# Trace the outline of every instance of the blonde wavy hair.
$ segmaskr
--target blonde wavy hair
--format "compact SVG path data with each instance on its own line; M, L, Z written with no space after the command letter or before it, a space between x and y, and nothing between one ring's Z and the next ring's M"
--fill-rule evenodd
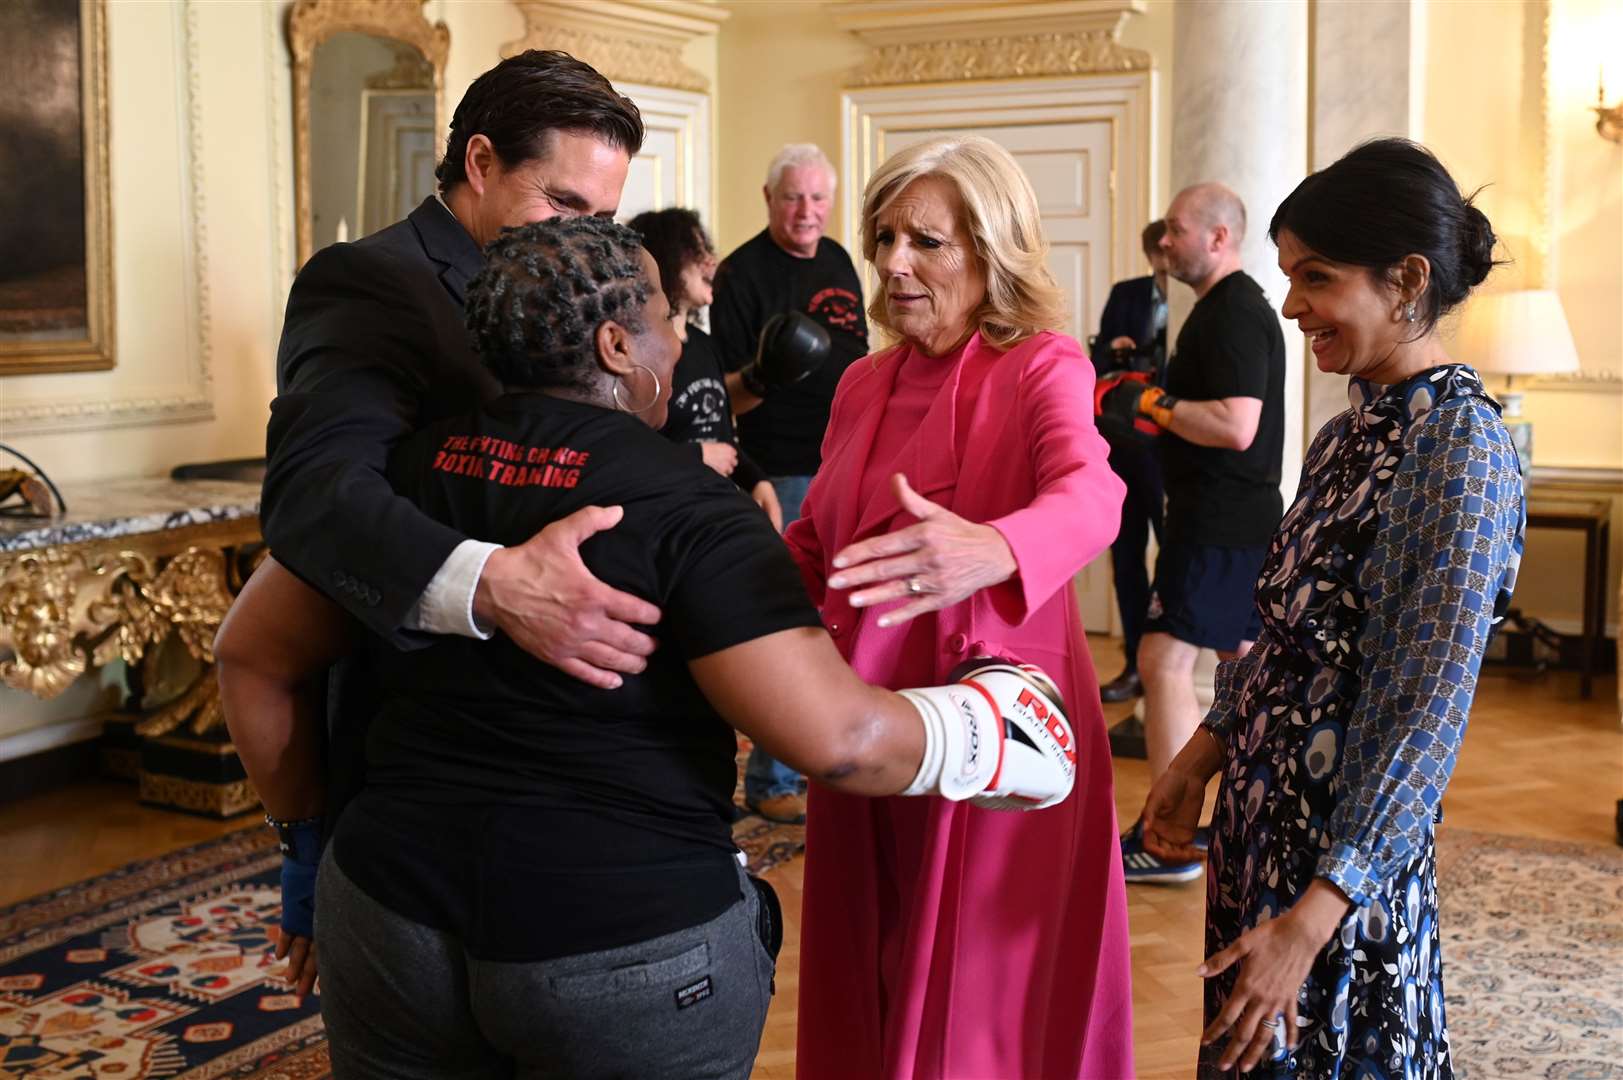
M1047 266L1048 243L1042 229L1037 199L1029 181L1008 151L985 137L970 135L942 136L902 150L885 161L869 181L863 196L861 235L863 253L870 263L876 258L876 219L911 182L932 175L953 183L963 203L967 229L987 276L986 298L970 315L984 339L1002 349L1008 348L1044 330L1060 330L1065 324L1066 310L1061 290ZM868 307L869 319L895 334L888 322L882 287Z

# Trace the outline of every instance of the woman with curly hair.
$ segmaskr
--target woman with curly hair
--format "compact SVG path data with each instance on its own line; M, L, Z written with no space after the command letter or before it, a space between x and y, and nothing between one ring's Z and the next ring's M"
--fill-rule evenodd
M216 647L222 693L235 746L284 839L284 914L301 976L314 976L312 927L288 921L314 902L326 1026L337 1077L747 1077L772 993L775 914L770 891L742 874L730 833L736 728L832 787L858 795L934 793L1025 809L1059 801L1070 791L1069 730L1053 690L1035 669L982 664L941 686L895 693L865 685L840 659L770 522L726 480L660 435L679 347L653 261L630 230L605 220L573 217L503 231L468 290L466 313L479 353L506 391L477 412L439 422L402 442L391 459L390 481L434 519L502 543L585 505L620 506L620 524L582 544L581 558L600 579L657 603L665 614L648 667L613 691L589 687L534 659L501 634L487 641L445 637L409 654L374 639L359 643L382 691L368 732L366 784L339 816L314 881L324 833L316 709L299 691L347 645L335 606L270 560L246 586L263 594L254 623L228 616Z
M713 280L717 266L714 247L696 212L682 207L640 213L629 222L658 266L661 285L670 304L672 320L683 349L674 373L669 412L663 433L670 440L691 445L707 465L731 479L764 510L777 530L783 528L780 502L766 473L738 446L731 406L718 354L709 334L693 318L713 301Z

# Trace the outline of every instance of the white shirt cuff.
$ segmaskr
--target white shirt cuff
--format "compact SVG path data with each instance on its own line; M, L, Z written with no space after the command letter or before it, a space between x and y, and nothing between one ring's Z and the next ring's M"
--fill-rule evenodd
M461 542L453 551L430 582L417 602L407 613L404 622L405 628L439 634L449 634L487 640L493 635L494 628L483 624L474 616L473 603L476 587L486 562L492 553L500 549L500 545L469 539Z

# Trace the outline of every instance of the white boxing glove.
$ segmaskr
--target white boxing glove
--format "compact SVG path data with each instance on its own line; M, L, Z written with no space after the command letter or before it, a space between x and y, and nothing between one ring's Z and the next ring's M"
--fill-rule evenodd
M918 773L903 795L938 794L952 801L968 800L986 809L1041 809L1062 802L1073 790L1075 771L1075 741L1057 689L1041 669L994 657L981 657L960 666L952 674L958 680L946 686L899 691L918 711L925 730L925 751Z

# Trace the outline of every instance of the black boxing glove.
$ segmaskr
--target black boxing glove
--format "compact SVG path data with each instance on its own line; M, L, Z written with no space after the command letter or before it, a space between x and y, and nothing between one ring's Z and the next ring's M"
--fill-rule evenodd
M745 389L757 397L765 398L771 391L799 382L818 369L827 359L832 348L827 329L803 313L789 312L772 316L762 329L755 358L740 370L740 380Z

